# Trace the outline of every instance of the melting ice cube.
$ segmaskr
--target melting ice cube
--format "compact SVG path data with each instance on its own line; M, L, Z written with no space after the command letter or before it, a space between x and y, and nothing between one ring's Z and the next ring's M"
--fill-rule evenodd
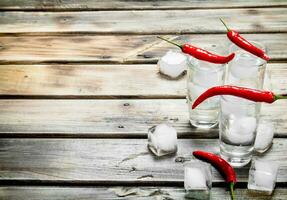
M149 129L148 134L148 146L151 151L157 156L161 156L175 153L177 150L177 134L176 130L172 127L166 124L160 124Z
M268 150L271 145L272 145L272 142L274 134L274 127L272 122L270 121L265 120L261 120L257 128L257 134L255 142L254 147L257 152L262 153Z
M176 78L183 74L187 67L187 60L186 56L179 52L174 51L170 50L161 58L159 59L158 64L160 73L161 73L171 78Z
M227 138L231 143L240 145L244 144L248 145L247 144L253 143L251 142L254 141L256 127L257 125L256 118L252 117L241 117L239 118L234 118L230 120L229 125L229 131L227 134Z
M193 161L192 161L185 163L184 174L184 185L186 192L186 197L189 198L191 197L195 199L208 199L210 192L212 180L211 170L211 166L207 163L202 162L197 160Z
M276 162L272 161L254 160L249 171L248 189L250 190L261 191L265 192L269 194L272 194L274 188L276 183L277 175L279 166Z
M223 81L224 67L215 65L212 63L207 62L198 60L193 58L190 58L189 61L193 66L192 65L193 68L191 77L193 78L192 82L196 83L195 84L208 89L209 88L215 86L222 85L223 83Z

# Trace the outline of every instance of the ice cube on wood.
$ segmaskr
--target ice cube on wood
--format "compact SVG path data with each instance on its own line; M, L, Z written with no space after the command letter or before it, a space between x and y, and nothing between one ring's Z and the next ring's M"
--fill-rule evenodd
M164 155L176 153L177 149L177 133L176 129L169 125L165 124L160 124L158 125L153 127L149 129L148 134L148 148L157 156L164 156Z
M184 187L186 191L186 193L185 197L187 198L204 199L208 199L210 195L210 192L212 181L211 167L210 164L201 161L195 160L185 163L184 174Z
M173 79L177 78L183 74L187 67L187 60L186 56L179 52L173 51L174 50L169 50L163 57L159 59L158 64L160 73L165 75Z
M261 120L258 125L257 130L257 134L254 146L255 150L260 153L264 153L266 151L271 147L274 135L274 126L272 122L270 121L265 120Z
M275 162L274 161L262 160L253 160L251 167L249 171L248 188L249 190L263 192L270 195L273 191L275 186L278 172L279 165Z

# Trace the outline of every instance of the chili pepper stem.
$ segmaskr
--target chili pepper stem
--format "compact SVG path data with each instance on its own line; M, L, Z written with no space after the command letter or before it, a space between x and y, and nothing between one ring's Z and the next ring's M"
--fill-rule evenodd
M234 189L234 184L232 181L230 184L230 188L231 196L232 200L235 200Z
M226 24L222 18L219 18L220 20L226 28L228 32L230 30L228 26Z
M280 95L274 95L274 99L276 100L283 99L287 99L287 94L282 94Z
M177 47L182 48L182 45L181 45L177 43L172 41L160 36L157 36L158 38L163 40L174 45L179 46Z

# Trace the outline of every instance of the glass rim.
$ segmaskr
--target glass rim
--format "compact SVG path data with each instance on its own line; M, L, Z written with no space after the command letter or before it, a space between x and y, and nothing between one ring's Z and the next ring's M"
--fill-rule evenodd
M187 67L190 68L197 68L201 69L200 66L200 62L211 64L212 67L208 67L210 70L207 71L212 71L216 72L221 70L225 68L228 63L222 64L211 63L203 60L200 60L191 56L187 55L188 56L187 61ZM207 69L206 67L203 69ZM199 69L194 69L197 70ZM204 70L199 70L202 71Z

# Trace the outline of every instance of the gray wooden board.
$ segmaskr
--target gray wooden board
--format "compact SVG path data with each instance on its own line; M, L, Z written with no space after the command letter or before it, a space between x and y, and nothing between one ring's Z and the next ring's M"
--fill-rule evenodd
M9 137L18 136L27 137L32 136L39 137L43 136L58 137L142 137L146 136L148 128L159 123L169 123L177 129L180 137L189 137L204 138L217 137L218 131L216 128L208 130L193 128L190 125L188 119L188 106L185 99L147 100L134 100L130 99L114 100L3 100L0 101L0 133L1 137ZM282 137L286 137L287 129L286 123L287 117L285 109L287 105L286 101L282 100L270 105L265 103L262 107L262 116L273 121L276 129L275 130L276 136Z
M158 159L149 153L143 154L143 152L147 152L147 139L141 139L72 139L0 139L0 180L12 181L10 180L27 181L55 182L94 183L104 184L115 183L139 183L162 184L166 183L179 184L183 183L184 168L182 163L175 162L175 156ZM279 163L280 167L277 182L287 182L286 170L287 164L287 156L285 152L287 145L287 140L283 139L274 139L272 147L269 152L259 157L266 161ZM195 150L200 150L218 153L219 149L218 139L180 139L178 142L178 149L177 156L191 157L191 153ZM247 182L248 174L249 167L247 166L236 170L239 182ZM224 181L215 169L213 169L213 182L218 183ZM133 156L135 154L141 154L133 159L122 161Z
M131 199L148 200L153 199L157 197L169 197L175 200L180 200L184 199L185 192L182 187L138 187L140 194L132 194L128 196L124 197L118 197L114 190L123 189L132 190L136 188L132 187L50 187L43 187L39 186L35 187L17 187L13 186L9 187L2 186L0 189L0 196L1 200L64 200L62 199L77 200L82 199L89 200L93 200L97 199L102 200L125 199ZM263 194L253 193L246 189L240 188L236 188L235 193L236 199L241 200L282 200L287 198L287 191L285 188L281 188L277 187L271 197ZM217 200L218 199L228 199L229 193L223 188L213 187L211 191L211 199ZM159 195L145 196L146 195L151 194L156 191L164 194L157 194Z
M126 0L107 0L103 1L99 0L71 0L67 1L49 0L27 0L23 1L15 0L0 0L0 9L3 10L59 10L63 11L70 10L103 10L107 9L111 10L128 9L168 9L207 8L242 7L263 7L282 6L287 5L286 1L282 0L263 0L259 1L255 0L223 0L217 1L207 0L203 1L199 0L171 0L167 1L163 0L155 1L148 1Z
M225 33L226 29L219 20L220 17L224 18L231 28L235 28L239 31L252 33L253 32L287 32L286 19L287 15L286 8L255 8L253 9L224 9L204 10L156 10L134 11L93 11L71 12L23 12L19 11L3 12L0 13L0 33L29 33L33 32L50 33L81 32L88 33L129 33L138 34L161 33Z

